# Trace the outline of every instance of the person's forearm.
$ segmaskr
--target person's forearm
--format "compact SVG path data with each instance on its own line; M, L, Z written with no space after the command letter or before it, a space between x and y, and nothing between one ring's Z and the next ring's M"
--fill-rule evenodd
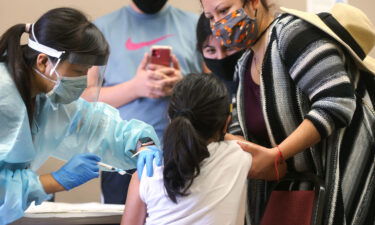
M138 96L134 93L136 93L135 88L132 81L128 81L114 86L108 87L102 87L100 93L99 97L99 101L104 102L116 108L125 105L138 98Z
M63 191L65 190L63 186L58 183L53 177L51 174L50 174L39 175L39 179L44 189L47 194Z
M306 119L297 127L297 128L293 133L286 138L283 142L279 144L279 148L281 151L285 160L289 158L292 157L298 153L301 152L307 148L312 146L320 141L321 137L318 131L312 123L312 122Z

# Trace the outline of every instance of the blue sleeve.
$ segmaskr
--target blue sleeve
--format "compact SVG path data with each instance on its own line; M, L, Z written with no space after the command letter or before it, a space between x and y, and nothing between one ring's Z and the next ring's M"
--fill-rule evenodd
M124 121L120 116L118 110L104 103L90 103L82 99L80 99L68 105L60 105L56 111L49 108L44 110L44 118L48 117L47 122L43 127L44 133L49 136L43 136L36 141L42 141L39 146L43 146L45 151L50 151L50 155L64 160L68 160L74 155L78 153L88 152L93 153L101 157L104 162L123 169L131 169L136 167L137 158L131 158L132 154L130 151L135 149L138 139L144 137L150 137L158 145L160 144L153 127L141 121L137 120Z
M20 218L24 215L24 212L34 200L36 205L40 204L51 197L51 195L46 194L39 180L39 178L34 172L29 169L22 169L13 170L2 168L0 171L0 224L7 224L12 222Z
M34 150L28 116L26 107L17 89L4 64L0 63L0 129L0 161L4 160L8 162L21 163L32 160L34 156Z
M35 151L32 139L27 110L19 93L4 64L0 63L0 129L0 224L7 224L21 217L28 206L34 201L39 204L51 196L45 193L36 173L29 169L16 169L21 165L25 168L35 157Z

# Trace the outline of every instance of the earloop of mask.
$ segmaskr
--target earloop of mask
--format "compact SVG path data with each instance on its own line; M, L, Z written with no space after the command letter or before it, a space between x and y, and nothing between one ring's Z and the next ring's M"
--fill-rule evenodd
M61 58L58 58L57 62L56 63L51 70L49 75L52 76L53 73L56 72L57 76L60 78L59 74L57 73L56 69L59 64L61 60ZM51 59L49 59L51 62L53 64Z
M56 84L59 82L48 77L36 69L34 67L33 70L37 73L43 78L47 80Z

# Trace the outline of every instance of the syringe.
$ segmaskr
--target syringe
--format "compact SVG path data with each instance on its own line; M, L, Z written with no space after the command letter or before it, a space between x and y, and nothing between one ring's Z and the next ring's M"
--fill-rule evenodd
M98 162L98 165L103 167L109 169L110 171L117 172L121 175L124 175L128 173L126 171L112 166L101 162Z

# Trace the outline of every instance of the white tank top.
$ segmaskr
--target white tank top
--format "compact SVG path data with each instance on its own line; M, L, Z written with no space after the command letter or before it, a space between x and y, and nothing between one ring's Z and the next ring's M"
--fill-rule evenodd
M140 198L144 201L147 206L147 213L146 224L161 225L166 224L191 225L195 224L210 225L243 225L245 216L245 207L247 188L247 175L251 166L252 158L250 154L243 151L235 141L223 141L209 144L208 149L211 156L202 162L201 171L200 175L196 178L189 190L190 195L183 197L177 197L177 204L173 203L168 197L165 190L163 180L163 167L156 167L154 164L154 177L147 177L144 172L140 184Z

